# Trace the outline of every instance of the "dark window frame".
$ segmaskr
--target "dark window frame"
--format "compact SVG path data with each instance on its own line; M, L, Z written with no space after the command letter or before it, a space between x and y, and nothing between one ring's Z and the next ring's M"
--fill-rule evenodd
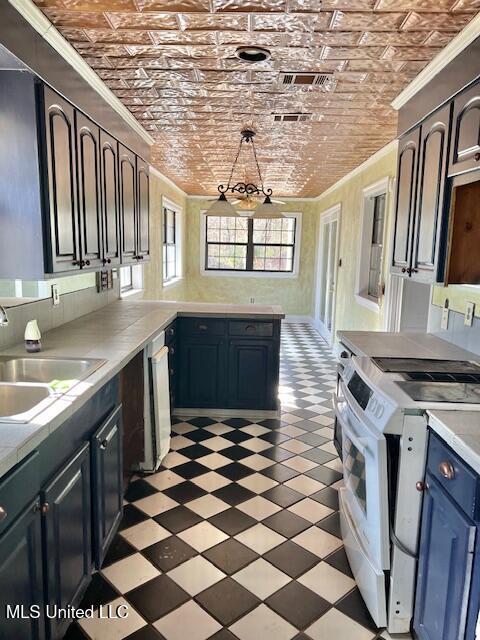
M178 270L178 251L179 249L177 239L178 211L171 207L164 205L162 215L163 216L162 221L163 242L162 246L163 284L167 284L179 277ZM174 273L170 274L168 271L168 248L173 246L175 255L174 266ZM173 216L173 241L168 242L168 236L167 231L168 211L172 212Z
M239 273L251 274L252 273L265 274L263 273L295 275L295 258L296 260L298 222L297 215L285 216L294 221L293 232L293 243L261 243L253 241L254 223L254 218L245 216L247 223L247 242L232 242L208 241L208 220L209 216L205 215L205 233L204 250L205 254L204 265L205 272L216 272ZM208 267L209 249L209 245L246 246L246 264L245 269L241 269L214 267ZM253 269L254 251L254 247L271 247L292 248L291 265L291 269L286 270L276 269Z

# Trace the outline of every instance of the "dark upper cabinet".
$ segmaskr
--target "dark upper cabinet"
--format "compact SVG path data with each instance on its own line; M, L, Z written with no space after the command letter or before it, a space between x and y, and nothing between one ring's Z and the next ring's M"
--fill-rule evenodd
M150 249L149 220L149 167L147 163L137 157L137 210L138 214L137 255L142 260L149 256Z
M137 212L136 173L136 161L135 154L121 145L119 145L119 184L120 206L121 244L122 262L132 262L136 260L137 252Z
M100 128L82 114L76 111L76 132L78 191L79 220L81 251L81 266L86 268L93 267L103 266L103 228L101 188L100 141Z
M0 538L0 609L2 613L0 617L0 638L18 639L41 640L45 639L43 580L40 500L36 499L33 503L30 503L9 529ZM31 605L39 606L40 617L18 617L10 619L6 619L6 608L9 604L12 608L24 606L24 615L28 616Z
M447 105L422 123L421 131L419 164L415 219L413 227L412 260L410 265L412 277L428 282L432 282L436 280L440 248L442 222L444 217L446 168L448 159L448 140L451 106Z
M412 233L414 221L419 152L421 128L417 127L410 133L402 137L399 142L397 172L397 184L394 220L393 252L391 272L397 274L406 274L410 266L412 246Z
M109 545L118 528L123 513L123 459L122 436L122 410L119 406L115 411L99 429L93 437L92 441L93 515L94 553L96 566L99 570Z
M263 408L267 410L275 410L277 406L277 389L275 371L278 366L275 345L272 340L251 340L239 338L229 340L228 403L229 408Z
M48 187L46 191L48 202L47 222L49 242L49 263L46 268L52 272L62 272L76 270L80 267L80 248L77 209L76 161L75 144L75 128L74 107L48 88L43 87L45 149L44 166Z
M480 83L477 83L457 96L454 100L451 153L449 169L449 175L453 175L474 169L480 169Z
M118 187L118 144L115 139L102 130L100 130L101 187L103 219L103 264L110 266L118 266L120 262L120 211Z
M191 336L185 336L180 340L179 363L179 369L182 373L177 380L177 407L206 408L221 408L225 406L225 384L227 347L222 337L210 336L201 337Z
M91 492L90 469L90 447L86 443L74 457L54 478L42 493L45 532L47 603L52 607L56 605L60 607L77 606L89 582L92 568L91 551ZM56 617L48 620L49 633L52 640L62 638L71 620Z

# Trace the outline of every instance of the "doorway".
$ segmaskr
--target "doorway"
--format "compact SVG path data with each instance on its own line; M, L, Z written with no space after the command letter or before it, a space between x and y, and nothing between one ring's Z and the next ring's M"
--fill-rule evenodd
M319 230L315 309L315 319L314 324L328 344L333 344L335 315L335 303L337 279L339 246L340 227L341 205L339 204L321 214Z

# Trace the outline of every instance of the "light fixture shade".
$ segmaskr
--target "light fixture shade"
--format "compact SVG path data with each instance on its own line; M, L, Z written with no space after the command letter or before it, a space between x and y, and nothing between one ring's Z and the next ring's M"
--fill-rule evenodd
M238 214L234 207L228 202L224 193L221 193L218 199L214 201L207 211L207 215L211 216L226 217L238 217Z
M279 205L271 202L270 196L266 196L264 202L257 207L252 217L256 219L275 219L284 218L285 216L281 213Z

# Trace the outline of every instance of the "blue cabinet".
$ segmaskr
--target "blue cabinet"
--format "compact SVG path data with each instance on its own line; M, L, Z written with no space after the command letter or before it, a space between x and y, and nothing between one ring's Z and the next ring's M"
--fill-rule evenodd
M239 338L229 340L228 400L230 408L254 408L263 407L264 409L275 410L277 402L276 400L277 388L275 376L271 373L275 371L275 352L273 343L269 340L255 340Z
M42 493L42 499L44 515L46 584L47 588L47 603L52 609L56 606L60 608L78 605L89 582L92 570L91 513L90 446L86 443L69 463L56 475ZM56 617L48 620L49 637L53 639L61 639L71 620Z
M123 483L122 414L121 407L119 407L98 430L92 439L93 485L93 533L94 555L96 566L100 568L109 545L118 528L123 513Z
M45 630L43 610L44 600L42 562L41 517L40 500L37 498L27 506L0 538L0 638L20 640L44 640ZM15 614L15 618L7 618L7 606L11 606L10 613ZM38 611L30 608L38 605Z
M478 549L478 478L439 438L430 434L425 483L426 487L423 507L414 620L414 628L420 640L475 640L474 628L479 606L478 597L474 597L475 586L480 580L480 573L474 559Z

